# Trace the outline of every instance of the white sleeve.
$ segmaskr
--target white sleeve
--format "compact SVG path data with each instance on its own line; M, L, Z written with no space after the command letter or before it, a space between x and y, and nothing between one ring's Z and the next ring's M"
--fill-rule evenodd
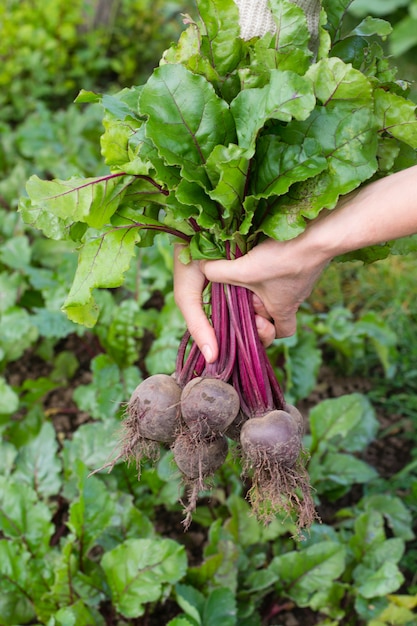
M268 6L268 0L234 0L239 9L241 34L242 38L247 40L255 36L262 36L268 32L276 32L276 26ZM306 14L308 26L313 40L317 37L321 4L320 0L290 0L304 10Z
M267 4L267 0L235 0L235 2L239 8L241 36L243 39L248 40L255 36L262 36L269 32L276 32L276 26Z

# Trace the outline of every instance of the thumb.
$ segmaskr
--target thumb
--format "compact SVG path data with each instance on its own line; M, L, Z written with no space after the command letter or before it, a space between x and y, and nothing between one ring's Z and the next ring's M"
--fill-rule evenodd
M209 281L212 282L235 285L245 285L245 274L244 270L245 262L245 257L231 260L214 260L200 261L201 270Z

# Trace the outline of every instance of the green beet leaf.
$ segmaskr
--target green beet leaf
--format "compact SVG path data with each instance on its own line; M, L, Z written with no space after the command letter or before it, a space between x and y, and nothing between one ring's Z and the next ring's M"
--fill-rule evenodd
M51 239L60 240L67 239L73 221L71 217L67 217L64 219L57 217L37 204L34 198L23 197L19 201L19 210L24 222L37 229L43 232L45 236Z
M9 416L16 412L19 406L19 397L10 385L7 384L6 380L2 377L0 377L0 416L7 416L6 421L8 422L10 418Z
M23 235L12 237L2 244L2 248L0 252L0 262L10 268L22 271L23 270L30 266L31 256L31 252L30 243L28 237Z
M61 472L61 462L57 454L58 448L58 444L53 426L49 423L45 421L37 437L32 440L29 444L20 449L16 459L16 470L14 474L14 479L30 485L38 494L45 498L59 493L62 481Z
M17 303L22 289L26 283L24 279L19 273L9 273L7 270L0 273L0 292L2 295L0 303L0 314L2 314Z
M312 451L316 450L320 443L325 441L342 447L347 451L353 452L362 450L375 436L378 428L378 424L373 407L364 395L355 393L332 399L324 400L312 409L309 416L312 439L311 446Z
M238 10L234 0L201 0L198 4L198 11L204 26L204 37L207 38L207 47L210 51L210 63L220 76L224 76L234 70L241 60L242 52L242 40L240 39L239 16Z
M318 101L325 105L334 100L353 101L357 103L363 103L370 102L372 97L372 87L370 82L364 74L334 56L333 58L323 59L311 67L305 74L313 81L315 93Z
M27 184L27 192L29 196L36 205L49 212L61 219L67 220L71 218L72 222L84 222L94 228L100 228L107 224L118 207L130 180L119 174L84 179L72 178L67 181L43 181L36 176L31 177Z
M89 626L94 623L97 626L104 626L105 622L101 615L99 615L97 611L90 609L82 600L78 600L67 607L62 608L54 615L56 626Z
M166 588L180 581L186 573L187 561L184 547L169 539L129 539L104 555L101 563L106 575L111 592L113 602L117 609L124 617L133 618L143 615L146 604L160 600Z
M16 480L0 476L0 530L5 537L24 543L32 554L42 556L49 550L49 541L53 532L53 526L51 522L52 513L44 503L38 500L36 492L28 485Z
M387 92L379 88L375 93L375 99L376 113L381 130L417 149L417 122L416 111L417 105L396 94Z
M273 119L289 122L293 119L305 120L314 108L315 100L311 81L291 71L271 70L269 84L261 88L242 90L230 105L236 125L239 146L248 149L253 149L259 132L267 121Z
M370 565L369 554L380 548L386 540L383 515L378 511L369 509L358 516L355 521L354 528L354 534L350 540L349 544L353 554L358 563L366 559L368 565ZM378 566L382 563L373 563L374 565Z
M0 539L0 575L2 590L0 597L0 612L2 623L8 626L15 624L25 624L35 619L35 613L32 601L27 592L30 582L30 574L28 566L31 556L31 554L23 548L22 544L9 541L5 539Z
M206 169L214 188L208 192L211 199L217 201L217 206L222 207L221 217L225 228L231 231L235 230L237 224L240 220L242 213L242 206L245 196L246 186L249 174L250 160L250 154L233 144L229 144L229 146L216 146L206 163Z
M17 306L13 306L4 313L1 318L0 333L0 362L4 361L6 363L17 359L35 342L39 335L38 330L32 322L31 317L25 309Z
M346 551L345 546L334 541L323 541L310 546L298 552L294 551L274 558L269 567L278 578L280 587L284 590L286 594L297 602L299 606L308 606L312 596L331 586L333 582L343 573L345 566Z
M104 484L99 479L94 476L87 477L87 472L83 463L78 461L75 468L78 475L78 497L72 501L69 511L68 526L78 541L80 562L86 557L89 551L93 546L109 524L114 513L115 507L113 500L109 498L109 494Z
M14 445L4 440L0 442L0 471L1 475L6 476L10 475L14 469L14 463L17 453L17 451Z
M173 217L178 217L182 216L187 218L194 217L202 228L209 231L218 226L221 216L221 207L216 204L204 191L201 186L194 182L183 179L179 184L176 191L175 197L179 202L187 207L187 209L178 208L178 204L174 206L169 205L169 208L172 212Z
M104 465L114 453L117 440L119 425L119 420L106 419L104 422L94 422L82 425L75 433L71 441L66 440L63 453L64 463L67 476L71 476L77 460L81 460L88 469L92 471Z
M221 589L216 589L212 590L205 603L203 614L203 624L206 626L218 626L218 624L222 624L222 626L237 626L237 610L235 594L232 590L225 588Z
M322 5L325 9L328 21L328 26L333 39L337 40L340 36L339 30L342 25L343 18L349 6L352 2L352 0L323 0Z
M380 37L384 38L392 33L393 29L390 23L385 20L380 19L368 16L351 32L362 37L367 37L375 35L379 35Z
M327 494L328 499L336 499L344 494L355 484L365 484L372 480L377 478L378 474L372 466L350 454L329 451L323 457L317 456L312 457L309 467L309 472L312 483L319 494Z
M102 235L88 242L82 247L79 258L79 263L72 287L64 304L64 309L71 320L86 326L92 326L96 322L98 311L93 301L92 290L96 287L119 287L123 282L124 276L135 253L135 246L141 237L138 227L130 226L119 230L110 228Z
M216 95L213 87L203 76L195 75L180 64L160 66L151 76L142 91L139 102L139 107L141 114L147 115L146 132L168 164L181 166L184 178L195 180L195 168L203 165L216 145L227 144L235 138L234 124L227 103Z
M204 610L205 600L205 596L199 590L189 585L179 584L175 586L176 600L178 604L189 618L193 620L193 622L201 626L202 624L202 614Z
M256 198L267 198L271 196L280 196L285 194L293 183L303 181L320 173L327 168L327 161L318 142L312 138L307 138L300 144L290 145L284 142L276 135L265 135L257 142L256 161L257 166L252 179L253 186L251 191Z
M361 501L363 508L367 511L377 511L383 515L387 524L395 536L408 541L415 537L413 530L413 520L410 511L400 498L387 494L376 494L368 496Z
M404 577L396 564L388 561L382 565L377 570L370 568L359 566L353 573L355 581L357 592L364 597L369 599L374 598L379 596L383 597L396 591L400 588L404 581Z
M286 53L291 55L293 68L295 72L297 69L299 61L297 54L293 54L295 50L302 51L307 57L311 57L308 47L310 36L305 15L304 10L289 0L270 0L270 6L273 17L277 27L277 34L275 38L274 46L277 52L282 54Z
M94 418L98 420L110 420L120 409L125 398L126 390L125 386L121 382L120 368L108 354L100 354L92 359L91 364L91 370L93 378L92 382L86 385L80 385L74 390L73 397L79 408L88 413ZM124 369L124 374L127 378L131 372L126 366ZM138 375L136 368L132 368L133 372L133 378L137 379Z

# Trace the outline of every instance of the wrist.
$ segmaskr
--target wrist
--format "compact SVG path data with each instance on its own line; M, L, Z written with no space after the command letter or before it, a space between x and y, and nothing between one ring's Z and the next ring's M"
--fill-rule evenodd
M355 210L360 212L364 203L366 204L366 189L354 191L340 198L337 207L331 210L323 210L315 220L309 223L301 237L305 253L312 256L316 264L323 267L336 257L347 252L367 245L365 230L352 228L351 214Z
M311 222L302 234L286 243L290 245L293 258L298 260L302 268L303 273L317 274L321 272L328 263L337 255L332 238L328 236L328 228L318 223L322 218L318 218L315 222Z

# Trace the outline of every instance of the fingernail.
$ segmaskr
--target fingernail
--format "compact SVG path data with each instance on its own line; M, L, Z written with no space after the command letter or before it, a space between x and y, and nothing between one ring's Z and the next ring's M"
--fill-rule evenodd
M208 344L204 344L201 350L201 351L206 361L209 363L212 361L213 354L212 350Z

